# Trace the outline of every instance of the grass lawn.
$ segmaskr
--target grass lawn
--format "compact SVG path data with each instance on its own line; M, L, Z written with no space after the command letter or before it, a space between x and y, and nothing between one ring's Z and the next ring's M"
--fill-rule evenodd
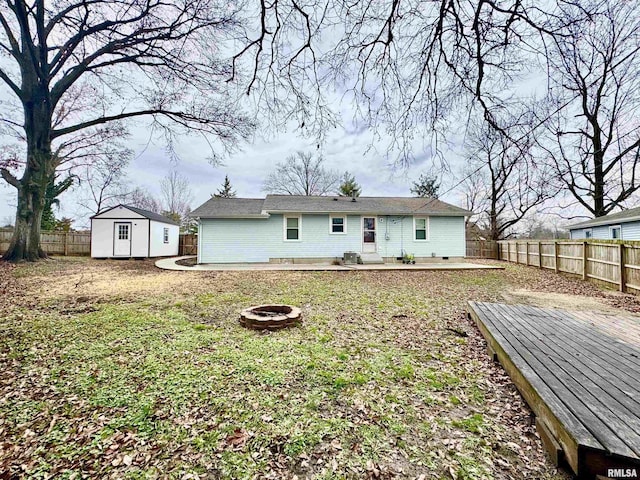
M489 361L480 335L464 315L466 300L500 300L503 289L515 288L600 295L595 287L550 273L508 264L506 271L423 272L168 272L155 269L151 262L56 259L33 265L0 265L0 478L408 478L564 478L546 459L524 403L500 367ZM268 335L245 330L236 321L241 308L266 302L289 303L303 308L304 325Z

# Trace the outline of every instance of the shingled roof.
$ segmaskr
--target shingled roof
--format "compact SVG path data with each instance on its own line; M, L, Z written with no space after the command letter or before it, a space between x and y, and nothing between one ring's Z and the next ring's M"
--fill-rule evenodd
M570 225L566 228L572 229L593 227L594 226L607 225L615 223L623 223L633 221L640 221L640 207L629 209L623 211L596 218L575 224Z
M94 218L102 215L107 212L115 209L121 207L128 209L144 217L153 221L175 225L179 225L179 223L167 217L157 213L151 211L136 207L124 204L120 204L113 207L106 209L91 217Z
M267 195L266 199L220 198L212 198L192 212L192 216L206 218L243 217L256 217L265 216L269 213L336 213L359 214L392 215L468 216L473 213L436 199L426 198L396 197L357 197L355 202L351 197L329 196L303 196L281 195Z
M264 199L244 198L222 198L212 197L203 204L191 212L191 217L214 218L235 218L267 217L267 215L262 213L264 201Z

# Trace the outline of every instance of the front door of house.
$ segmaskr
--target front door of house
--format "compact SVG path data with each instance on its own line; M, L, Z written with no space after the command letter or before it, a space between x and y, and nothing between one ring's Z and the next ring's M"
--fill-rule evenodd
M363 230L363 242L362 253L373 253L377 251L376 244L376 217L363 217L362 220Z
M114 225L114 240L113 244L114 256L122 256L131 257L131 222L116 222Z

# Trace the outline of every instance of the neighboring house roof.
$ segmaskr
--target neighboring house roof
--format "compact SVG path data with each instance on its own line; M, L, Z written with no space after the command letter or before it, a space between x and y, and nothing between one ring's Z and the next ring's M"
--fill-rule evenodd
M266 199L240 199L212 198L192 212L192 216L206 218L243 217L256 217L265 216L269 213L333 213L391 215L422 215L445 216L471 216L471 212L436 199L426 198L396 197L357 197L356 201L352 201L352 197L326 196L267 195Z
M568 226L567 228L572 229L587 228L597 226L629 222L634 221L640 221L640 207L630 209L600 217Z
M191 212L191 217L216 218L231 218L238 217L242 218L261 217L268 217L262 211L263 209L264 199L241 198L222 198L212 197L203 204Z
M175 225L179 225L179 223L167 217L151 211L128 205L120 204L102 211L95 215L90 218L95 218L101 216L106 213L116 208L121 207L128 209L140 215L153 221Z

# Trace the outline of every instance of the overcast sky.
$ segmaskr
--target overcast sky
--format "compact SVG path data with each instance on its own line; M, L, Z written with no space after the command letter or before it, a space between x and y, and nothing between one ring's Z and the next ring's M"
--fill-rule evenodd
M189 179L194 196L193 209L201 204L220 188L225 176L229 175L230 180L239 197L260 197L266 195L261 189L264 177L275 168L275 164L282 161L297 150L317 151L317 144L314 140L303 138L293 132L283 132L268 139L256 138L253 142L244 145L242 150L224 159L224 165L214 167L207 161L210 151L205 141L192 137L186 138L176 147L180 158L177 162L171 161L161 142L149 145L149 135L144 128L133 128L131 132L130 146L136 154L128 169L128 178L133 185L143 187L156 196L160 194L159 181L174 167ZM326 167L341 172L348 171L355 175L364 196L409 196L411 183L423 172L431 170L433 163L428 148L418 141L413 153L416 159L409 168L393 167L393 158L387 158L385 141L372 146L373 133L369 128L356 127L350 122L344 122L343 126L333 129L328 135L320 150L324 156ZM61 210L55 212L57 217L68 216L76 219L75 227L79 228L87 224L76 203L77 191L72 191L61 196ZM2 182L0 189L0 219L4 225L7 219L15 215L15 190ZM460 203L454 193L446 193L442 199L455 203ZM447 157L455 161L455 152L451 151ZM445 183L443 190L449 188Z

